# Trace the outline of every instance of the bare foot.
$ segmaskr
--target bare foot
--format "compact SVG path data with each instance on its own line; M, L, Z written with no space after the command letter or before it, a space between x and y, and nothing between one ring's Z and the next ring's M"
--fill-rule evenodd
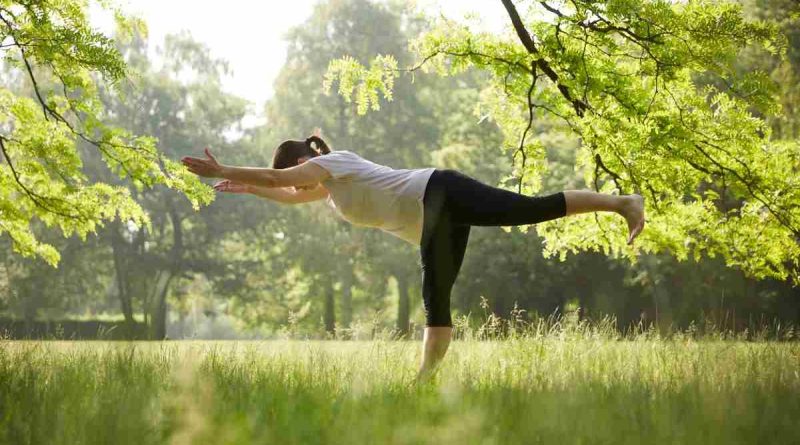
M629 230L629 234L627 242L628 246L632 244L634 239L640 234L644 227L645 222L644 201L643 196L636 194L626 195L626 201L622 208L621 215L624 216L627 222Z

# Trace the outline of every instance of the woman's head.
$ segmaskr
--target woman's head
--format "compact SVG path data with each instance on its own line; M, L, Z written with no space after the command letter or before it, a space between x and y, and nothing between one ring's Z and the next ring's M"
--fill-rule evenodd
M273 169L283 169L296 166L308 159L318 156L327 154L331 151L327 144L318 136L310 136L305 141L293 140L288 140L281 143L275 151L273 157ZM312 144L316 145L316 149L312 147Z

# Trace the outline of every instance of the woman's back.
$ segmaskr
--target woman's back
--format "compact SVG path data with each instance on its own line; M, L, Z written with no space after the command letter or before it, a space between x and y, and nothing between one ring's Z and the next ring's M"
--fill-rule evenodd
M423 197L428 180L433 172L434 168L416 169L395 169L369 161L350 151L341 150L312 158L307 161L318 164L330 173L331 177L322 184L331 192L328 201L345 220L357 225L379 228L413 244L418 245L421 239L423 216Z

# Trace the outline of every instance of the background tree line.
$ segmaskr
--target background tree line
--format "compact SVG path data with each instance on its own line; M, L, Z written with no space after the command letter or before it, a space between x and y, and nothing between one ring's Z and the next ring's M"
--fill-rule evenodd
M9 316L23 320L109 317L147 326L150 338L192 336L189 314L223 315L238 328L257 328L268 334L288 331L297 335L359 335L385 328L404 334L422 322L419 257L415 248L378 231L362 229L337 220L323 202L289 207L247 196L218 196L212 204L195 212L191 202L165 186L145 186L120 177L92 152L96 147L84 140L77 145L87 177L127 189L149 216L149 225L113 219L84 241L53 232L36 223L31 231L62 254L58 268L13 253L9 237L0 237L0 310ZM288 54L265 111L266 125L242 131L238 126L247 110L247 101L224 92L220 84L227 67L188 35L170 36L163 42L160 67L149 61L142 33L115 42L126 64L140 74L121 93L100 88L104 120L131 133L154 136L163 155L173 160L210 145L224 163L269 166L273 149L284 139L300 139L319 126L334 149L350 149L373 161L397 168L437 167L458 169L487 183L516 188L518 165L496 122L475 105L489 93L487 74L473 69L446 77L421 74L396 79L391 102L381 103L381 111L363 116L341 95L322 92L330 61L349 56L364 64L377 54L393 54L400 66L409 66L415 59L406 42L431 29L432 20L399 3L358 0L333 0L319 4L306 22L290 31ZM703 319L736 330L765 320L795 323L800 319L800 292L787 280L750 278L718 257L676 259L675 252L645 253L633 264L597 251L584 251L561 258L544 258L542 239L533 231L476 228L472 233L465 262L453 293L452 308L457 315L485 316L481 301L485 297L489 310L506 318L515 306L536 315L581 309L583 317L615 316L621 329L640 321L681 328ZM769 120L776 139L797 140L800 129L798 74L800 67L800 34L793 2L753 1L744 4L747 16L777 20L787 39L787 60L782 64L760 51L745 51L733 67L742 74L761 68L777 83L784 117ZM530 137L540 142L548 167L540 192L585 187L583 175L573 168L583 142L564 131L564 122L543 116L534 119ZM9 88L32 96L30 81L6 64ZM697 82L711 84L720 80L700 77Z

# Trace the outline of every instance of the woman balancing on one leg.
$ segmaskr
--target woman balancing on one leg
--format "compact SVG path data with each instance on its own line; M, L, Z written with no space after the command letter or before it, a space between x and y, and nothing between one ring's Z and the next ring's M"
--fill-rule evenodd
M303 203L327 198L328 202L342 218L354 224L379 228L420 247L423 270L423 294L426 322L423 344L423 357L418 377L426 377L433 372L447 350L451 337L450 293L462 263L471 226L505 226L533 224L579 213L602 211L616 212L625 218L629 227L628 245L642 231L645 222L643 197L639 195L618 196L583 190L569 190L545 196L526 196L487 185L454 170L426 169L394 169L373 163L349 151L332 151L317 133L304 141L288 140L279 145L274 154L272 168L253 168L221 165L206 148L206 159L186 157L181 160L191 172L203 177L226 178L213 186L218 192L249 193L283 203Z

